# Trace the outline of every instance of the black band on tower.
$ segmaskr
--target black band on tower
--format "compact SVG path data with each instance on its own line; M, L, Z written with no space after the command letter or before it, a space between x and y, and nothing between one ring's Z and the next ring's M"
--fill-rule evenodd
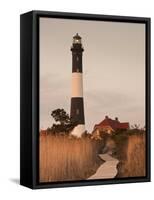
M81 97L72 97L71 100L71 110L70 115L72 119L73 117L73 120L77 121L78 124L85 124L84 113L84 107L83 98Z
M71 48L72 54L72 72L77 72L82 73L82 53L84 50L82 46L82 44L73 44Z
M82 53L80 52L81 53L72 52L72 66L73 64L72 68L72 72L77 72L82 73Z

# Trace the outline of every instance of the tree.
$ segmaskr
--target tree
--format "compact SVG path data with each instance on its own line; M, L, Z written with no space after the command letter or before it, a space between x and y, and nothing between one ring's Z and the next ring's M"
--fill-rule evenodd
M64 109L57 109L53 111L52 111L51 115L57 123L58 121L62 124L68 123L70 119L69 120L69 116Z
M51 115L54 119L57 123L58 122L57 124L53 124L51 128L52 132L55 133L69 133L77 124L78 123L71 118L69 116L64 109L57 109L53 111L52 111Z

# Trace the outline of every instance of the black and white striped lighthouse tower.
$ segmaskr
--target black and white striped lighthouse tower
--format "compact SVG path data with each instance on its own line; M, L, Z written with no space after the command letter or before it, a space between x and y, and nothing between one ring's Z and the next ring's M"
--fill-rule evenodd
M84 109L83 90L82 68L82 54L84 50L82 46L81 38L77 33L73 38L73 43L71 48L72 54L72 84L71 103L71 107L70 116L76 121L78 125L73 129L72 134L78 137L80 137L85 130L85 126Z

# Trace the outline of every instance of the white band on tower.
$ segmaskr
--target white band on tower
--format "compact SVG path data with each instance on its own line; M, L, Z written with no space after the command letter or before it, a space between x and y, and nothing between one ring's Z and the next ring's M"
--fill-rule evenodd
M83 84L82 77L82 73L81 73L75 72L77 73L72 73L72 91L71 96L74 97L83 97Z

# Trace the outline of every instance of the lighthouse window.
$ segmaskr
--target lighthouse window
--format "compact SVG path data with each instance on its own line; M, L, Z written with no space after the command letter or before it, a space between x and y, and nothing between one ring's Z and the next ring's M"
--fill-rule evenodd
M79 109L77 109L76 112L77 115L79 115Z
M79 57L77 56L76 60L77 58L77 61L79 61Z

